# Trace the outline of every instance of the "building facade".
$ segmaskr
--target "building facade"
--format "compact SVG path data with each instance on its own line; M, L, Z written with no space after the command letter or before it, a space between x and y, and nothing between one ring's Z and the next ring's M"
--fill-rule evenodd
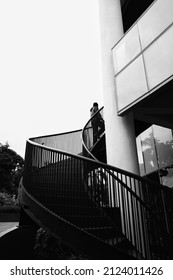
M173 126L173 61L172 51L173 47L173 18L172 14L173 6L173 0L149 0L145 1L129 0L99 0L100 30L102 58L103 78L104 108L104 115L105 119L107 159L108 163L134 173L146 176L170 187L173 186L172 164L173 162L172 130Z

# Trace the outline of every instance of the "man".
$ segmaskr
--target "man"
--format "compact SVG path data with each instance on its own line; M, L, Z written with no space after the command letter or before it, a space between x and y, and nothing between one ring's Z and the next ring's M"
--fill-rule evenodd
M91 122L93 129L93 144L96 143L99 138L99 137L104 130L104 121L99 111L98 103L94 101L93 106L90 111L91 113Z

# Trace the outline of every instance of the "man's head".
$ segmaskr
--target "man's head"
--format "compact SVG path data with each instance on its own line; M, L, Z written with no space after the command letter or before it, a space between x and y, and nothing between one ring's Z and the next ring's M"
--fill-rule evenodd
M94 107L98 106L98 104L99 103L95 102L93 104Z

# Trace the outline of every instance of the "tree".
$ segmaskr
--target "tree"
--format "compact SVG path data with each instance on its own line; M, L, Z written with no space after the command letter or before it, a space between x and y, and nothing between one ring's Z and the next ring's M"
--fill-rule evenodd
M148 147L143 151L144 155L144 158L147 159L147 164L149 164L153 163L153 167L154 169L158 167L161 168L168 167L173 165L173 140L171 140L163 142L156 138L153 138L153 136L151 133L148 138L146 138L143 142L143 146Z
M10 147L8 143L7 143L4 145L0 143L0 190L2 191L13 192L15 193L18 187L19 181L22 175L23 170L24 162L23 158L14 151L15 150L10 149Z

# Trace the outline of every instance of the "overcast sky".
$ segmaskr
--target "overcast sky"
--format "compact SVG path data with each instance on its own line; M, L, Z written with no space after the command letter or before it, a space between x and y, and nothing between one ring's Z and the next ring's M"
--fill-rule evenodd
M89 117L89 111L93 102L98 101L100 108L103 104L102 95L101 66L99 35L98 0L14 0L0 1L0 122L0 143L4 144L7 140L12 148L23 157L27 138L35 136L59 133L83 128Z

